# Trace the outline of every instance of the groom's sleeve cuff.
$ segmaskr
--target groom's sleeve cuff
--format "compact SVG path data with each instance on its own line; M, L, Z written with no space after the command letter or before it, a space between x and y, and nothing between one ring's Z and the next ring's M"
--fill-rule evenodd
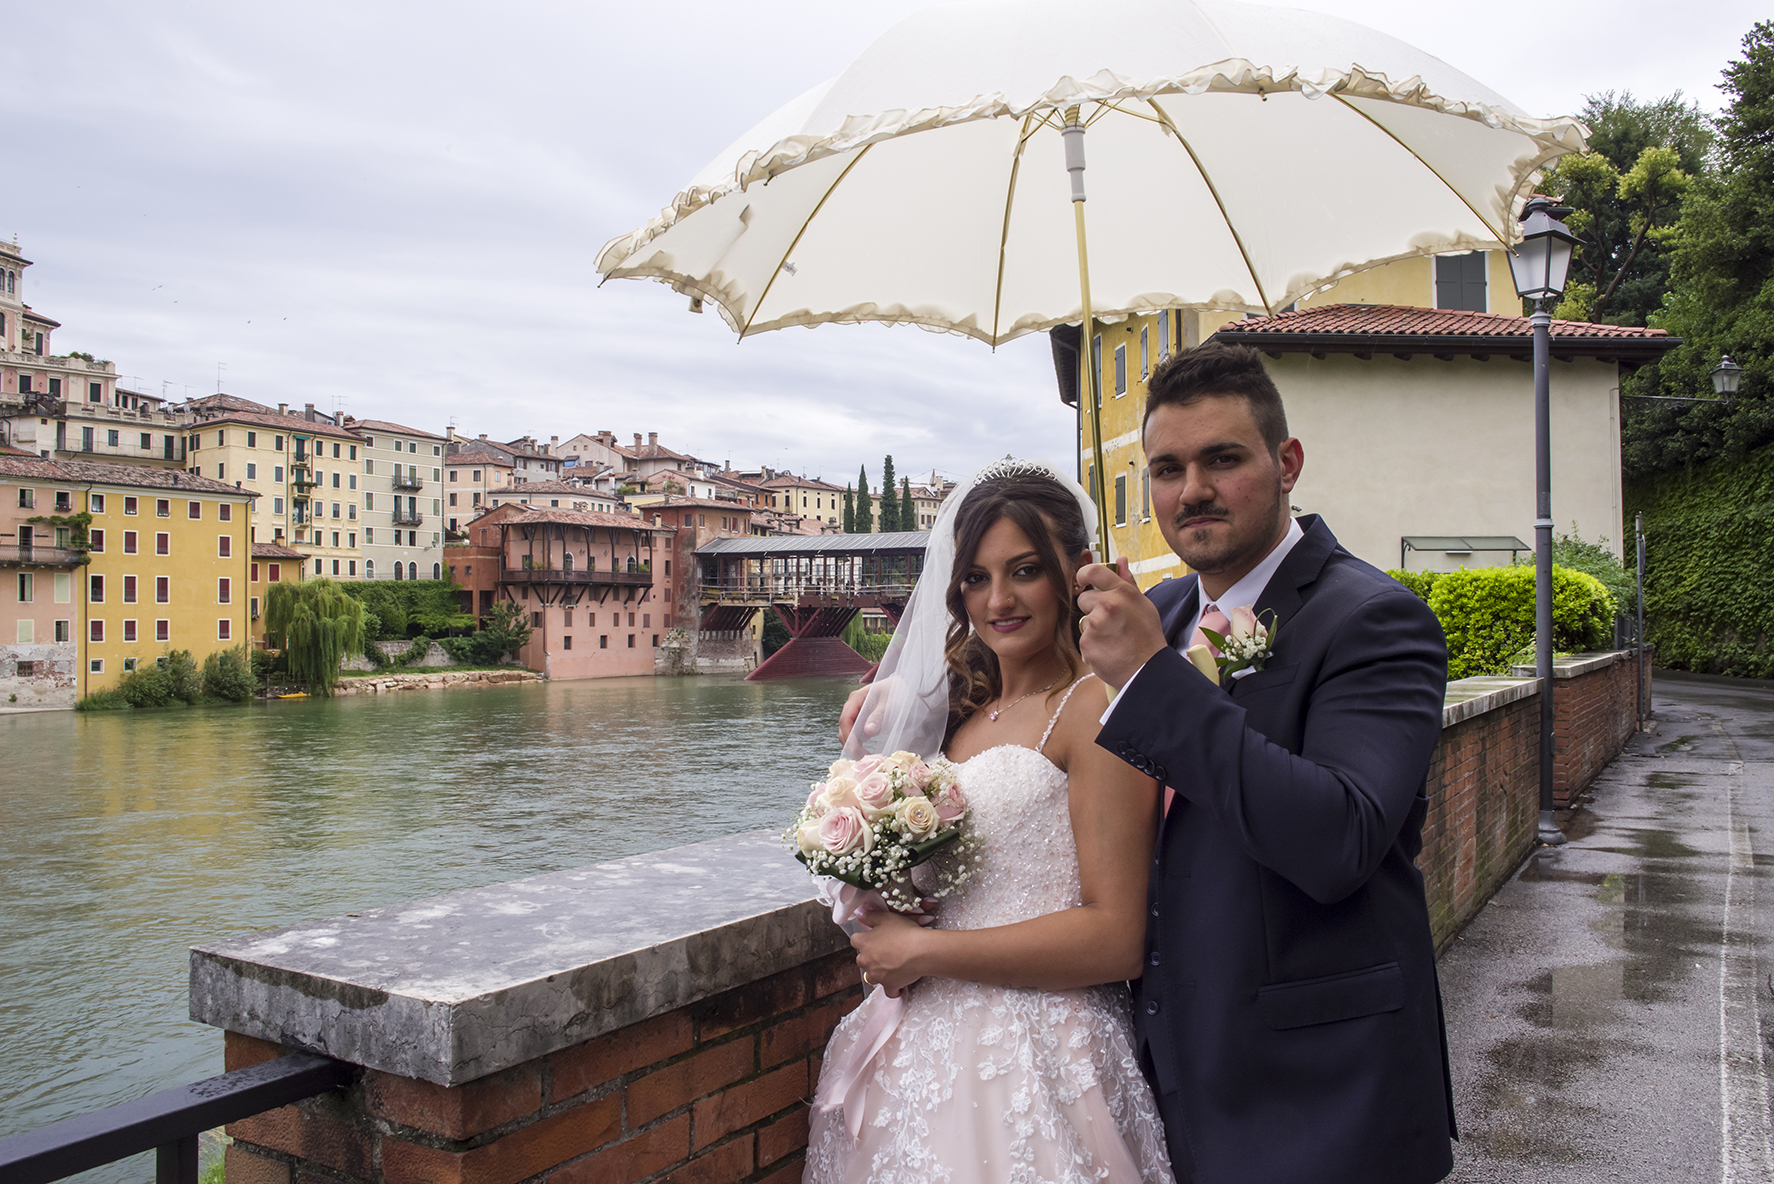
M1127 693L1138 681L1143 672L1151 665L1152 659L1148 658L1147 662L1143 664L1121 689L1116 695L1099 719L1099 726L1107 726L1112 716L1124 700Z

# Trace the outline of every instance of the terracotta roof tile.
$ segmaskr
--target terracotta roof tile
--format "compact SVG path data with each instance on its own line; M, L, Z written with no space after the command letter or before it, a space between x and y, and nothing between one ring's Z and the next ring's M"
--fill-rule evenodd
M353 421L350 426L355 431L369 430L390 432L412 436L417 436L440 441L447 438L439 434L387 421L368 419Z
M304 433L312 435L321 435L341 440L358 441L359 437L352 431L327 422L310 421L298 415L229 410L200 420L191 426L206 429L220 424L237 423L255 426L276 428L287 434Z
M256 559L279 559L301 561L307 558L304 553L284 545L275 543L253 543L252 548L252 557Z
M186 493L228 494L248 498L261 495L224 482L187 473L183 471L109 462L66 460L52 460L0 455L0 476L29 478L37 480L75 482L176 491Z
M1243 333L1421 334L1442 336L1531 337L1531 325L1528 317L1454 310L1384 305L1332 304L1228 323L1222 330ZM1551 332L1555 338L1668 338L1666 329L1599 324L1575 321L1553 320Z
M526 507L507 503L506 508L514 508L523 512L503 520L515 523L557 523L567 525L629 529L657 532L671 530L671 527L657 527L639 516L595 511L576 511L567 509Z

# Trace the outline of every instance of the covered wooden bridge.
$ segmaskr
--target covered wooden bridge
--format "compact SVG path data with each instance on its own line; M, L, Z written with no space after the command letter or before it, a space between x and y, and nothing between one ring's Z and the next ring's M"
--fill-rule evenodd
M767 608L778 615L791 636L791 641L756 668L747 678L764 679L867 672L870 664L838 637L863 608L879 609L896 624L922 568L928 532L901 532L884 534L835 534L719 538L698 549L701 612L700 629L711 631L746 628L755 613Z

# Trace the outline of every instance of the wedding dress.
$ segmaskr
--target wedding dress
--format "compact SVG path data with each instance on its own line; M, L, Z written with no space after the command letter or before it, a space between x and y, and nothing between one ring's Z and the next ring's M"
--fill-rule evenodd
M1001 987L926 977L907 989L901 1024L866 1067L861 1115L847 1117L841 1108L813 1114L803 1184L924 1184L928 1182L1040 1184L1172 1184L1162 1127L1150 1090L1136 1063L1128 992L1122 983L1061 991ZM976 873L938 908L935 926L953 931L1007 925L1081 904L1079 868L1068 808L1067 777L1042 752L1059 716L1056 710L1037 748L1001 744L958 765L974 835L980 840ZM864 1035L870 1009L891 1003L878 988L835 1029L823 1063L828 1074Z

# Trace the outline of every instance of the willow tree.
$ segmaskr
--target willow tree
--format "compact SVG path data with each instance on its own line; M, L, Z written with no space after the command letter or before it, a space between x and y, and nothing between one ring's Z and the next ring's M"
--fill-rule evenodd
M266 645L285 653L290 677L305 685L310 694L330 695L340 678L340 665L346 658L364 652L364 608L335 582L324 579L276 583L268 590L265 609Z

